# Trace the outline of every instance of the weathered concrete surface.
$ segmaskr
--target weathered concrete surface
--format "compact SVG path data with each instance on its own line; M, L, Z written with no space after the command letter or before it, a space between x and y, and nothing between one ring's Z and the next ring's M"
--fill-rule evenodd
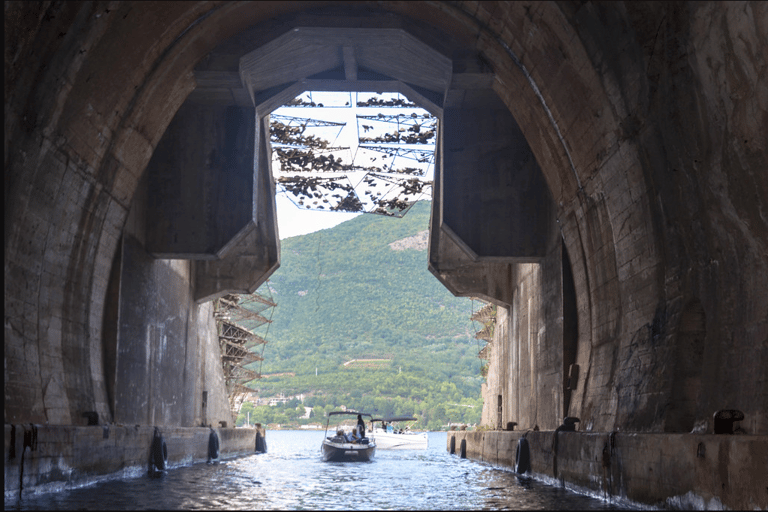
M219 425L220 421L232 422L221 366L220 353L212 303L196 304L192 298L189 284L192 272L190 262L183 260L154 260L133 236L126 234L123 239L117 341L113 364L114 372L107 376L115 385L109 397L115 423L190 427L205 425ZM112 421L109 416L103 416L103 422Z
M467 247L474 261L486 259L511 262L526 262L537 261L544 257L551 223L552 200L538 165L524 137L511 114L492 89L473 91L473 95L466 94L463 102L444 110L442 130L441 201L440 219ZM465 209L460 205L472 204L473 208Z
M163 136L147 167L148 181L147 250L157 258L192 259L217 259L224 255L252 222L255 206L257 174L254 169L255 153L255 109L234 106L202 105L186 102L179 110Z
M768 508L765 477L768 469L768 437L747 435L604 433L533 431L449 431L447 439L447 449L460 456L463 441L466 457L514 469L518 442L523 436L529 441L530 469L526 474L551 482L582 489L606 497L629 499L633 502L665 508L755 510ZM553 443L556 434L558 443Z
M467 91L448 90L446 104L451 105L444 110L437 154L431 219L428 269L455 295L482 298L504 306L512 306L519 263L542 262L560 235L553 213L555 207L541 171L520 129L492 88L488 86Z
M116 265L126 231L146 244L137 209L151 156L179 108L189 98L249 107L247 90L237 80L240 58L298 27L404 30L452 62L452 76L466 91L492 89L511 114L538 165L553 202L556 235L562 240L559 260L552 245L538 268L486 262L456 269L461 294L480 293L510 308L494 346L509 355L495 362L497 381L485 390L496 401L501 394L503 420L554 430L566 409L588 431L686 432L706 426L716 409L742 409L746 433L768 435L768 132L768 68L763 50L768 46L768 5L764 2L628 2L624 3L520 2L210 2L126 2L9 2L5 3L4 258L5 331L4 416L6 424L77 424L85 410L110 418L119 306ZM242 279L246 265L221 260L220 269L189 264L191 300L205 300ZM441 202L443 210L470 212L478 196L473 192ZM504 372L533 393L521 401ZM570 363L580 367L577 381L568 386L565 380ZM347 54L342 75L354 79L353 55ZM520 219L492 218L488 222L502 227ZM244 259L261 256L247 247ZM269 219L259 233L270 233Z
M568 413L571 393L566 384L569 366L575 361L575 343L569 337L565 313L568 307L567 299L573 301L573 297L563 293L562 245L558 239L540 264L520 264L515 266L513 294L508 308L498 306L493 341L489 345L490 358L486 380L483 386L483 401L482 424L502 429L508 422L517 422L518 428L531 429L537 426L542 429L556 428Z
M268 119L266 118L255 124L256 152L254 168L253 198L246 203L251 207L251 224L240 233L239 240L233 242L232 246L227 248L226 255L215 260L196 261L194 276L194 300L199 303L204 302L228 293L254 293L280 265L280 245L277 226L275 195L275 186L271 169L271 149L269 142Z
M154 427L144 426L103 425L82 427L72 426L24 425L6 425L4 435L4 491L6 500L17 498L20 492L47 492L74 487L103 479L134 477L146 474L151 468L151 451L154 435ZM159 430L166 443L168 455L167 470L208 461L209 428L164 427ZM218 436L220 459L252 454L256 451L257 432L264 439L266 434L262 427L252 428L214 428Z
M571 412L602 431L621 425L638 430L681 429L722 407L741 408L752 421L749 432L766 432L768 337L768 223L765 218L768 185L765 171L766 69L764 62L766 7L764 3L629 4L485 3L433 4L429 3L329 4L273 3L266 5L225 3L101 4L92 3L32 4L11 2L6 8L5 171L6 421L71 423L79 410L106 410L106 385L101 367L102 324L108 278L134 193L160 138L196 83L194 69L222 45L238 46L241 33L258 34L240 49L249 53L297 26L360 26L354 15L411 32L453 60L470 53L494 73L493 88L516 120L547 182L573 269L577 310L579 384L571 399ZM678 336L683 317L695 318L699 310L705 326L687 332L702 332L700 363L682 369L685 392L673 392L676 357L691 336ZM472 204L451 204L443 208L472 209ZM236 71L241 53L230 61Z

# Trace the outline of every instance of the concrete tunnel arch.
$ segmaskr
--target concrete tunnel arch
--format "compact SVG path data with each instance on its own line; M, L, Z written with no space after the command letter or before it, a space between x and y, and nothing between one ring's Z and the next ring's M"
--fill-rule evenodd
M578 182L572 160L562 135L542 94L540 84L534 82L530 74L506 44L501 41L501 47L507 52L504 56L512 61L499 66L513 75L521 89L519 96L507 93L506 102L513 102L518 110L525 110L524 115L527 121L528 133L538 135L538 144L547 143L546 156L554 162L543 170L550 188L555 184L562 195L564 183ZM481 272L488 274L510 271L503 253L479 255L448 228L449 235L439 240L433 240L432 248L434 253L448 253L447 270L445 262L437 261L437 257L430 261L431 271L450 289L457 295L479 295L507 305L509 300L500 290L480 289L474 284L471 290L461 288L459 284L468 265L477 267L479 263L487 267ZM473 49L468 51L470 57L463 56L458 66L472 68L473 64L476 69L466 69L467 72L454 77L454 82L476 82L466 88L487 88L491 96L496 96L499 85L503 80L494 81L499 73L494 74L482 56L480 64L468 62L482 54ZM266 97L258 98L253 96L253 90L249 90L253 100L258 101L262 111L270 110L309 87L306 80L302 83L273 85L273 90L265 89ZM425 97L400 81L397 89L402 90L432 111L441 110ZM541 256L530 255L505 258L514 262L535 261ZM422 27L423 20L410 20L409 29L417 34ZM489 32L488 28L474 20L475 35ZM482 277L485 288L493 286L486 277ZM217 13L206 13L201 24ZM390 25L403 27L403 23L393 23L390 15ZM483 44L488 45L494 42L484 39ZM460 260L459 270L455 268L456 260ZM198 92L199 88L191 92L190 97ZM471 16L464 20L472 24ZM436 39L435 34L430 34L434 43ZM517 76L514 71L520 72L523 76ZM293 25L302 24L296 20ZM318 86L320 81L315 81L314 85ZM232 90L232 96L239 96ZM439 216L435 222L441 223ZM526 91L530 96L524 98ZM378 27L379 19L374 22ZM547 136L543 136L547 132L552 132ZM537 106L542 111L536 112ZM436 28L430 27L434 33Z
M107 276L134 193L157 144L179 108L195 88L193 67L220 43L264 22L266 27L252 44L264 43L275 34L284 32L286 23L299 24L315 15L325 24L330 18L319 9L308 15L301 4L274 4L270 11L253 4L175 4L163 10L156 6L114 14L129 17L146 31L163 35L151 41L136 41L121 61L107 63L111 40L116 42L122 33L89 33L92 56L90 61L79 61L72 88L60 90L58 101L64 105L58 118L46 120L61 133L81 132L68 138L68 150L79 157L79 165L102 184L85 199L87 216L94 219L84 225L83 235L75 245L75 251L82 255L80 266L70 268L63 279L70 284L62 304L90 304L86 311L64 311L66 324L62 330L62 344L75 349L77 363L98 373L101 368L100 326L107 285L106 279L92 280L92 276ZM556 201L563 208L568 198L579 204L578 185L583 181L576 172L578 162L568 148L568 134L558 127L570 125L581 113L572 110L572 96L563 94L555 82L536 77L538 68L522 52L520 57L510 49L533 45L523 37L523 28L506 32L507 41L476 16L464 9L445 9L422 5L413 10L398 4L381 4L384 14L393 25L403 24L423 38L426 33L436 41L447 32L471 57L479 54L495 74L491 87L509 109L533 151ZM465 248L459 248L459 265L441 273L442 261L435 272L442 281L460 281L468 271L472 281L484 281L472 290L453 289L457 294L481 294L507 303L502 290L490 290L489 276L509 269L509 264L496 262L493 257L481 262L471 253L468 263ZM574 47L572 65L565 70L584 87L593 86L588 97L600 97L601 89L583 48ZM95 92L105 84L94 79L94 62L99 64L101 80L111 80L116 74L132 78L112 90L101 105L92 105ZM89 111L116 113L101 116L110 137L92 131L78 113ZM541 39L545 51L558 52L554 41L573 38L564 22ZM586 269L582 258L573 257L577 288L586 287ZM510 25L526 25L525 16L511 4L503 16ZM87 401L102 402L101 378L91 374L94 389ZM577 237L564 230L564 238L574 254L584 254ZM542 16L563 20L563 14L551 5L542 5ZM467 80L487 80L487 69L468 69ZM580 325L588 326L590 313L581 307ZM75 340L85 333L90 346L87 350ZM89 135L105 142L97 145L84 141ZM580 233L578 221L569 228ZM74 387L89 387L85 381ZM576 69L588 76L579 78Z
M272 110L308 90L366 91L382 90L399 92L441 119L436 164L438 197L434 200L429 268L438 279L456 295L481 296L503 305L512 305L511 287L497 283L498 272L513 274L518 263L538 263L553 247L563 252L554 222L554 205L540 168L514 118L493 88L495 77L490 66L477 54L463 49L454 42L447 44L444 36L421 37L434 44L439 40L447 57L415 37L419 27L378 28L377 20L359 16L354 28L329 28L322 26L295 26L274 39L250 51L223 43L194 69L198 86L187 98L158 145L146 173L164 175L162 180L186 184L211 183L223 176L219 168L212 179L205 170L201 179L192 178L188 148L207 145L196 138L197 126L211 124L210 108L242 109L241 120L256 115L254 158L256 169L253 190L262 189L252 210L268 221L251 223L260 235L246 244L227 243L228 253L193 255L178 248L184 241L176 227L195 215L198 203L209 204L199 192L193 202L177 207L179 192L149 202L173 210L177 223L153 209L147 214L148 250L162 257L197 258L195 297L199 302L226 292L253 291L277 267L277 234L264 234L275 218L266 117ZM267 260L237 251L243 246L270 247ZM160 154L166 157L169 132L182 152L154 163ZM184 162L170 178L167 171L174 158ZM150 196L159 194L163 182L150 182ZM223 62L238 60L237 68L221 69ZM258 25L237 39L242 40L262 29ZM197 234L187 239L198 246L202 237ZM222 83L230 89L222 96ZM469 211L461 205L473 204Z
M108 417L102 338L111 271L137 190L158 144L178 111L196 89L195 67L222 43L257 49L295 26L357 27L361 16L371 16L377 27L403 29L465 65L465 86L492 73L490 88L513 117L537 162L554 202L553 219L571 261L577 307L578 345L575 361L583 370L569 402L572 415L595 418L592 428L663 429L663 403L668 400L668 369L651 382L621 387L617 383L637 380L637 370L648 363L640 354L652 345L665 354L680 322L680 306L699 296L708 320L707 335L733 339L746 351L760 342L762 305L758 294L767 287L764 262L757 250L748 253L744 267L756 271L734 285L726 274L713 271L714 263L737 268L744 258L736 246L759 247L765 230L757 215L763 202L746 194L744 206L724 201L723 212L705 209L712 201L705 181L734 173L761 190L763 185L750 170L761 169L760 141L739 123L740 109L723 113L715 107L735 87L752 87L751 82L714 81L703 62L727 60L711 47L700 10L713 9L733 18L735 6L589 5L545 3L263 3L170 3L137 5L127 2L106 9L94 3L66 3L40 7L29 15L20 5L10 5L5 15L19 22L6 25L15 44L6 63L6 163L6 362L14 373L6 387L6 421L73 423L78 411L95 410ZM493 253L484 255L445 231L431 241L431 271L457 294L475 294L514 306L514 267ZM747 384L716 365L714 354L704 353L702 379L727 380L729 388L695 406L697 417ZM742 150L707 130L706 120L723 121L750 151ZM699 115L667 119L657 101L677 102ZM664 46L677 25L689 28L689 48ZM746 169L741 174L700 148L710 146L730 155ZM42 376L39 364L21 355L22 347L44 355L53 371ZM757 299L755 308L740 310L723 304L747 296ZM765 392L744 405L747 412L764 410ZM652 27L637 20L667 15L671 25ZM726 37L753 37L737 25L726 25ZM673 167L703 190L692 189L685 180L664 176ZM685 63L679 75L669 74L670 59ZM732 52L740 66L746 61L737 46ZM756 4L753 18L764 20L764 10ZM765 429L764 420L755 420L754 430ZM749 186L736 183L733 190L749 190ZM32 65L20 65L31 54Z

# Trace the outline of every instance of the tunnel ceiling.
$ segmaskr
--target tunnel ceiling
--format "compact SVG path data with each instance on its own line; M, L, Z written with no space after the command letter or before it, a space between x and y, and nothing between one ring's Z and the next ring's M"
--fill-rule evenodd
M387 16L387 28L381 28L381 18L369 13L345 16L341 27L329 27L325 16L302 16L254 26L220 44L198 62L194 72L196 87L189 95L188 101L203 103L221 103L256 107L260 117L291 100L305 91L376 91L399 92L439 117L448 92L452 88L463 90L486 89L492 91L494 72L476 52L467 50L446 34L422 25L417 26L399 17Z
M440 107L451 78L452 64L449 59L400 29L347 29L298 27L240 58L239 73L253 100L258 112L262 115L287 102L306 90L372 91L400 92L432 111Z

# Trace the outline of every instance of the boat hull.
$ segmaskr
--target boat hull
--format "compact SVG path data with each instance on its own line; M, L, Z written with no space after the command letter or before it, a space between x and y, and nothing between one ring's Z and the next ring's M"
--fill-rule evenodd
M376 432L375 435L377 447L380 449L391 450L426 450L428 447L428 438L426 434L416 433L400 434Z
M325 439L322 445L322 455L323 461L368 461L372 459L375 453L376 448L376 444L370 443L366 445L354 443L343 443L335 442Z

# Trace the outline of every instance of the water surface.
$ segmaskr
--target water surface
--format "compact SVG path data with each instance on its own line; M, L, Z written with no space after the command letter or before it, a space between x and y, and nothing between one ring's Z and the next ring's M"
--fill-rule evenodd
M429 433L429 450L378 450L371 462L322 462L319 451L324 431L268 431L268 452L210 464L200 464L170 470L159 477L142 476L137 478L97 483L88 487L6 501L5 509L28 510L54 509L63 510L235 509L380 510L497 510L501 509L554 510L603 510L620 508L615 504L521 477L508 470L449 454L446 449L446 432Z

